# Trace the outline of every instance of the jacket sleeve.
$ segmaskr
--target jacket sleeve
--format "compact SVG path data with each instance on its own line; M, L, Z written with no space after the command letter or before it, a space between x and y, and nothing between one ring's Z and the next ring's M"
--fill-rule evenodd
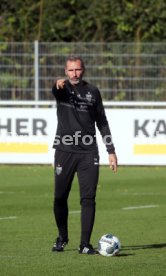
M115 149L114 145L112 141L112 138L110 129L106 116L104 108L102 101L102 99L99 91L97 90L96 110L96 123L99 130L103 139L104 144L106 145L106 150L107 148L108 153L115 153Z
M57 89L56 86L56 81L52 88L52 93L58 102L59 101L66 101L71 95L71 88L68 81L66 79L63 89L59 88L61 89Z
M55 83L52 88L52 92L53 96L57 99L55 100L60 100L62 96L63 89L57 89L56 87L56 83Z

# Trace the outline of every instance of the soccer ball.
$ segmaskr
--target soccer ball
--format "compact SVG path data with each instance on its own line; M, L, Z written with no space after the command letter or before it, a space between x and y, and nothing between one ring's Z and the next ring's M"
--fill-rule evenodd
M104 235L100 238L100 239L98 243L98 250L99 254L101 254L103 256L113 256L118 255L121 247L121 244L118 238L115 236L111 234L106 234Z

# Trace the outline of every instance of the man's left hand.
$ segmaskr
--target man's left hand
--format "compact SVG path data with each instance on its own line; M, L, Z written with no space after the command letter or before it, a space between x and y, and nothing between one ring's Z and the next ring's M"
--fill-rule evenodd
M113 154L109 154L109 163L110 167L113 171L115 174L117 171L117 157L115 153Z

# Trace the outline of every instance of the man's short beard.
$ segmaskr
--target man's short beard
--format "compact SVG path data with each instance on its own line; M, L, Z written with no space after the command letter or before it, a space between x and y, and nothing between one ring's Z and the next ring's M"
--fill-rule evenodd
M77 84L81 82L81 79L77 79L77 81L73 81L69 79L69 81L72 85Z

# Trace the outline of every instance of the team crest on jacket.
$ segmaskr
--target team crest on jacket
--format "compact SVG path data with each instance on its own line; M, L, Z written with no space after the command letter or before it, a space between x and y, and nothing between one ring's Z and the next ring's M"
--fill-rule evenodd
M88 102L91 102L92 100L92 96L90 92L89 92L85 95Z
M60 175L62 171L62 168L59 164L56 168L56 174L59 175Z

